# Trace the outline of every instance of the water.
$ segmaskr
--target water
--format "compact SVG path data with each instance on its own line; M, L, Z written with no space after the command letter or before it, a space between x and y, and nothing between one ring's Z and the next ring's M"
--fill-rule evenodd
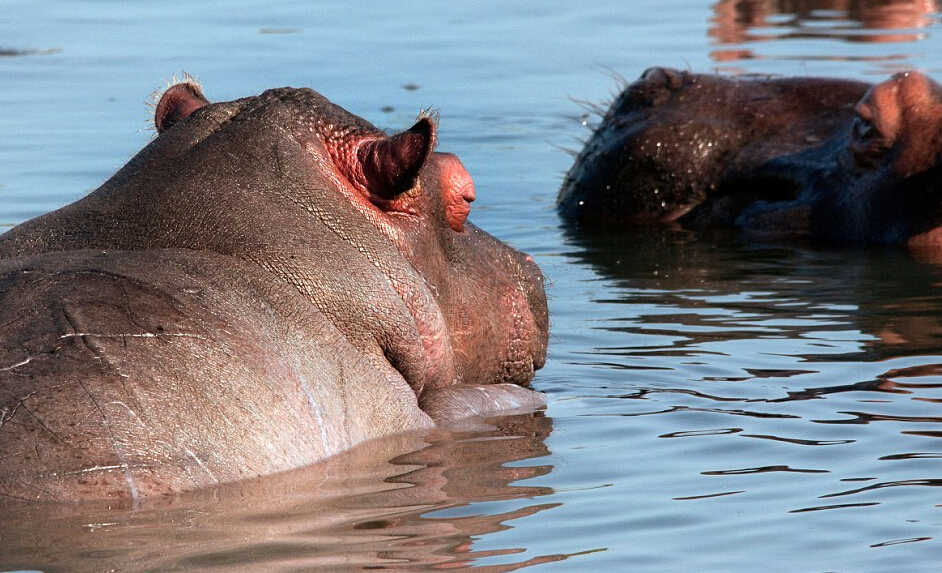
M210 99L228 100L280 85L310 86L384 128L403 129L426 106L441 110L440 149L457 153L477 181L473 221L508 242L533 253L549 277L552 329L549 362L533 383L550 398L545 415L510 417L452 431L384 440L315 468L135 507L110 506L5 508L0 529L0 571L361 571L366 569L507 571L814 572L935 571L942 552L942 460L942 266L895 249L744 243L737 236L650 231L612 235L571 234L560 227L552 206L562 177L594 117L581 102L604 103L618 88L618 76L631 79L653 64L703 71L823 75L880 80L894 71L914 67L942 80L942 26L935 2L696 2L689 0L538 4L485 1L453 6L430 2L374 3L119 2L46 3L6 0L0 18L0 223L10 225L76 199L97 186L148 141L146 96L176 72L196 74Z

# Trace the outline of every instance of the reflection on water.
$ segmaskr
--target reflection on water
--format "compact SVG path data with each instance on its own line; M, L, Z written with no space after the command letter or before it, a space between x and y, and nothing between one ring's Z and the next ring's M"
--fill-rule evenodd
M743 44L796 39L809 40L837 40L849 43L890 43L913 42L924 38L928 27L936 20L940 5L937 0L722 0L714 5L714 14L708 34L718 44L725 47L711 52L711 57L717 62L782 57L759 53L749 47L726 48ZM830 51L825 55L802 54L800 59L806 60L813 57L836 59L864 58L873 61L880 59L899 59L906 56L887 54L862 55L849 46L842 50Z
M706 510L717 520L740 520L736 512L747 512L751 536L783 556L802 542L774 540L775 535L827 526L855 533L830 538L831 550L872 549L940 538L935 494L917 492L942 485L938 463L942 455L942 354L942 267L898 250L747 244L731 233L699 234L666 230L641 229L618 233L569 233L570 257L612 282L613 288L595 302L606 307L585 322L600 333L593 348L566 355L567 362L593 367L600 377L590 415L621 417L645 468L658 467L647 486L665 501L711 505L669 510L676 519L697 519ZM881 556L855 553L860 562L874 564ZM823 555L804 554L812 562L826 567ZM787 515L804 516L786 526L781 520Z
M626 352L649 352L653 341L658 356L689 356L706 346L745 339L809 341L798 355L806 364L854 361L873 363L900 357L932 354L942 347L942 266L897 249L874 249L851 246L749 245L730 233L697 234L667 230L637 229L610 234L571 233L568 239L581 249L574 255L600 273L624 284L624 318L612 318L612 330L643 333L638 346L619 349ZM892 368L870 382L875 390L901 393L906 391L901 379L936 378L940 373L935 365L922 364L917 367ZM786 377L794 379L808 374L808 368L745 368L743 376L707 379L734 381ZM670 339L657 340L658 333Z
M79 514L70 508L27 506L9 508L0 524L0 538L4 543L0 569L41 569L44 573L84 571L357 571L372 569L419 570L458 569L475 565L482 571L506 572L528 565L565 559L562 555L533 555L525 547L498 546L477 549L477 538L513 527L512 522L552 509L555 504L538 500L552 493L551 488L514 484L549 473L553 467L532 460L548 455L544 440L551 430L551 419L538 414L496 419L493 426L432 436L426 445L382 464L385 453L420 443L419 436L383 439L313 468L164 501L157 500L134 510L117 510L112 507L87 508Z

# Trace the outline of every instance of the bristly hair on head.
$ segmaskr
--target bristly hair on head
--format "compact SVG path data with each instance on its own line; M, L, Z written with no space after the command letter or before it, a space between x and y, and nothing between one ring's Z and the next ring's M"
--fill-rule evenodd
M440 119L440 111L430 107L421 109L415 121L419 121L423 119L427 119L432 122L432 123L436 129L439 127Z

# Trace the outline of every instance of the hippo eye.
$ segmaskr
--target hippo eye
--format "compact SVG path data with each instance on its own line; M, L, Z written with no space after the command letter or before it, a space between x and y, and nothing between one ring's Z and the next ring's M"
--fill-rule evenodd
M853 123L853 137L858 140L866 140L871 139L878 135L876 128L872 122L862 117L858 116Z
M890 144L872 121L859 115L853 122L850 146L851 151L857 163L862 166L874 165L884 155Z

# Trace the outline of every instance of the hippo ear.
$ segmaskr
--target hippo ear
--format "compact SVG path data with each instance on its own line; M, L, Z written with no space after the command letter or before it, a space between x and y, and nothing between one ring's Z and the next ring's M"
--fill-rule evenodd
M357 159L363 179L362 184L373 195L385 200L390 200L414 187L418 175L435 146L435 124L429 116L423 116L409 129L393 136L367 141L360 145L357 151Z
M188 81L173 85L164 92L156 106L155 113L155 126L158 133L162 133L180 121L188 117L197 110L209 104L198 85Z

